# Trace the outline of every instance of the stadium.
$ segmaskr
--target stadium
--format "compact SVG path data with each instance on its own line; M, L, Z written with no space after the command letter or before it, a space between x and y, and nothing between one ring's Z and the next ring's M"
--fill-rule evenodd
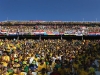
M4 21L0 22L0 75L96 75L95 72L100 71L100 26L100 22L84 21L36 21L30 20L32 21Z

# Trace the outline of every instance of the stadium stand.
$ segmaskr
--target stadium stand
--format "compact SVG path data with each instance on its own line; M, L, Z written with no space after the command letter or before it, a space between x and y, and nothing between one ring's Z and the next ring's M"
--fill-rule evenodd
M86 39L77 40L75 39L68 40L68 39L26 39L10 39L4 38L6 39L0 39L0 75L98 75L100 71L100 39L91 40L91 39L86 40ZM45 36L54 35L64 35L62 36L70 35L81 36L86 35L84 36L93 35L91 36L95 35L95 36L100 33L99 23L85 22L61 22L19 22L13 21L15 22L3 22L0 24L1 36L7 35L8 36L12 37L12 35L35 35L47 35ZM51 33L46 33L49 32Z
M93 23L89 22L91 23L85 22L80 23L82 22L31 22L33 23L29 22L13 22L15 23L11 22L4 22L0 24L0 28L1 34L12 35L18 35L16 34L23 35L23 34L30 35L40 35L38 34L45 35L78 35L76 36L85 35L100 35L100 26L99 28L100 24L98 23Z

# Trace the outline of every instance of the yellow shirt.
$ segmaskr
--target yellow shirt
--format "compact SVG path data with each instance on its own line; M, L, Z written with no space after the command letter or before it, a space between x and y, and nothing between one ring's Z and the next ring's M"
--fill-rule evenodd
M21 72L20 75L25 75L25 73L23 72Z
M71 72L71 70L72 69L68 68L67 67L66 72L70 73L68 72Z
M76 69L78 69L78 64L73 64L73 67Z
M22 60L22 56L20 56L19 59L20 62Z
M80 70L80 75L88 75L88 73L83 70L81 72Z
M20 67L20 64L14 64L13 67Z
M0 46L3 45L2 41L1 43L0 41Z
M1 68L0 70L0 74L2 72Z
M8 63L4 62L2 62L3 64L3 66L7 67Z
M16 47L13 47L14 50L16 50Z
M72 58L75 58L75 56L72 56Z
M52 68L54 68L56 63L54 61L52 64Z
M39 73L36 75L42 75L41 72L37 72ZM48 75L46 73L43 75Z
M10 61L10 57L8 56L3 56L3 60L8 61Z
M8 71L7 73L1 75L9 75Z
M33 58L36 60L37 63L39 59L37 58Z
M3 58L2 59L6 61L10 61L10 57L8 56L3 56ZM7 67L8 63L6 62L2 62L3 64L3 66Z
M41 65L39 63L38 67L38 71L41 71L43 67L44 68L46 69L46 63L45 63Z
M66 71L66 69L63 69L59 68L58 71L59 71L61 75L65 75Z
M19 75L17 74L12 74L15 75Z

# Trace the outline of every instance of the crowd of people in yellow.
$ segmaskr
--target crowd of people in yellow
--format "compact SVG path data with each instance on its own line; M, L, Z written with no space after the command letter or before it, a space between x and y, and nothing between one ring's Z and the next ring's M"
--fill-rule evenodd
M0 75L24 75L25 72L28 75L36 75L32 72L37 73L37 75L48 75L48 72L50 72L50 75L95 75L95 71L98 70L100 70L100 66L98 66L95 64L95 60L98 59L100 59L100 54L99 56L100 50L100 40L67 40L61 39L63 40L57 39L40 40L26 39L20 39L22 40L15 39L11 40L5 39L6 40L0 39ZM99 60L98 63L100 64Z

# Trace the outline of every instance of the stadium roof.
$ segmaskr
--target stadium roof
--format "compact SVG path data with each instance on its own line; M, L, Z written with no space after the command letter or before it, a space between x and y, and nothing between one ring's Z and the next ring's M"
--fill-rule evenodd
M0 22L0 25L10 25L23 24L29 24L27 25L32 24L79 24L77 25L82 24L88 24L86 25L95 24L100 24L100 22L98 21L35 21L29 20L31 21L4 21Z

